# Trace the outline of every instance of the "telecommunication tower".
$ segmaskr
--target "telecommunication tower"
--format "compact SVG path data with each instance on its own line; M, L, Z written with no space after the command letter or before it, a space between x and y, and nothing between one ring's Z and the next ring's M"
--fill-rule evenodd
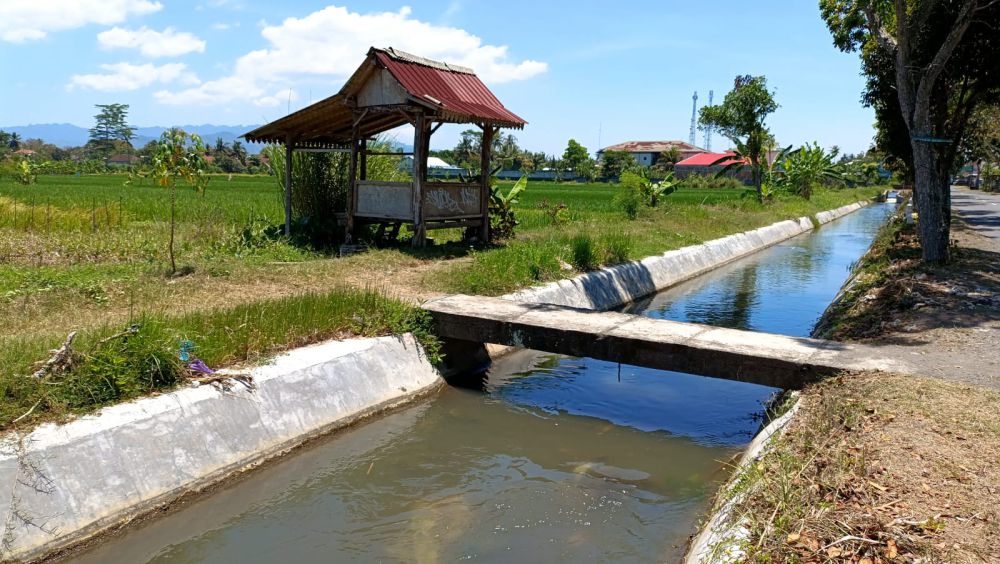
M693 104L691 122L689 136L689 144L694 145L696 141L697 110L697 105L698 95L696 90L693 95Z
M710 152L711 151L712 133L712 126L707 126L705 129L704 139L705 145L705 149ZM709 94L709 98L708 105L711 106L713 105L713 101L714 91L710 90Z

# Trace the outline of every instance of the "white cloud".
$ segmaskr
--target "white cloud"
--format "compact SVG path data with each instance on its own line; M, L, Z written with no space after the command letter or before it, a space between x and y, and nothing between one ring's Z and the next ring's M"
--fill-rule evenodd
M279 25L263 25L261 33L267 43L266 48L252 51L236 60L231 76L205 82L197 87L179 91L161 91L156 96L161 102L169 104L223 104L238 101L268 104L282 96L267 93L284 91L297 80L312 78L344 80L357 68L369 47L393 47L422 56L473 68L484 81L496 83L525 79L546 72L547 63L531 60L513 61L506 46L486 45L480 38L462 29L423 22L411 17L411 8L405 7L396 12L357 13L332 5L301 18L288 18Z
M99 33L97 37L99 45L104 49L125 48L139 49L140 53L148 57L169 57L182 55L193 52L204 52L206 45L205 41L188 32L179 32L169 27L160 32L144 27L135 30L117 27Z
M74 75L66 88L71 91L77 88L95 90L108 92L137 90L155 83L164 83L177 82L188 85L200 83L193 73L188 71L186 65L179 63L171 63L158 66L149 63L140 65L136 65L128 63L102 64L101 69L109 72L101 74L94 74Z
M49 33L81 27L90 24L112 25L123 22L130 16L147 14L162 10L162 3L148 0L5 0L0 3L0 40L16 43L42 39Z
M226 31L235 28L239 27L239 22L232 24L223 22L220 22L212 24L211 29L219 31Z

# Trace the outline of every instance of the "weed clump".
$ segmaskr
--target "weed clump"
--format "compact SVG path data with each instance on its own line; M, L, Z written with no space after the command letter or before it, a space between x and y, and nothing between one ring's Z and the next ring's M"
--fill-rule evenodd
M634 245L632 237L628 233L622 232L606 235L603 240L604 264L609 265L621 264L631 260Z
M571 241L571 263L577 270L585 272L598 268L601 263L597 247L592 239L589 235L577 235Z

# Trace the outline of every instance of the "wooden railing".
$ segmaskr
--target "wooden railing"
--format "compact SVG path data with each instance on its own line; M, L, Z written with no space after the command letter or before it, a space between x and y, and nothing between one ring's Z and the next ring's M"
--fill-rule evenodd
M479 217L483 215L484 194L482 185L478 183L426 182L424 186L424 195L422 209L424 220L461 219Z
M355 207L355 215L366 218L389 219L404 221L414 221L413 198L413 187L411 182L391 182L359 180L357 184Z

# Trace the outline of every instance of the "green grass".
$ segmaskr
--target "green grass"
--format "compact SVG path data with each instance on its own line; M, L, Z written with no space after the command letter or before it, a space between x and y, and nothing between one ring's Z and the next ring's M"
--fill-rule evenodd
M193 354L212 367L259 362L267 356L288 348L346 335L375 336L413 332L421 342L431 361L439 360L437 340L431 335L429 316L421 310L378 292L340 288L322 293L310 293L288 298L260 301L229 308L206 310L179 316L145 315L129 321L139 324L138 332L125 338L118 338L102 344L102 340L121 332L126 327L107 325L82 331L74 342L75 362L72 370L40 380L29 376L61 343L62 339L28 337L9 342L0 351L0 429L8 428L14 420L36 406L25 423L35 422L67 414L87 412L99 407L175 386L188 375L178 358L179 346L184 339L194 343Z

